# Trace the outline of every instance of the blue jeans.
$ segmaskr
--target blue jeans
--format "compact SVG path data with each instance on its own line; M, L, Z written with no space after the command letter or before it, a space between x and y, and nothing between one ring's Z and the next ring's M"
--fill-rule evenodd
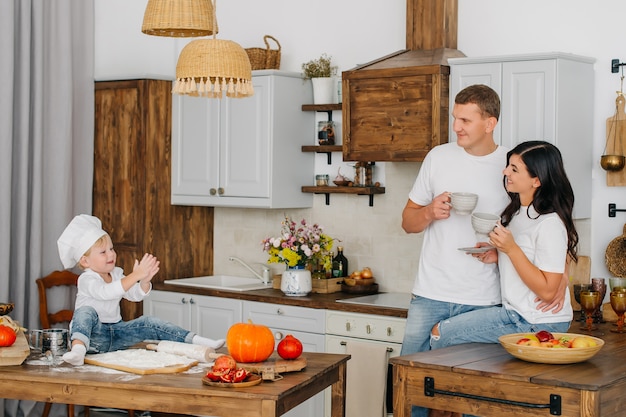
M497 343L500 336L513 333L533 333L543 329L553 332L568 332L570 322L532 324L527 322L523 317L513 310L509 310L501 306L497 306L471 312L442 320L439 327L440 336L431 338L431 347L434 349L466 343Z
M178 326L155 317L145 316L129 321L122 321L115 323L101 323L94 307L84 306L74 311L70 330L71 340L77 339L83 342L88 351L101 353L125 349L145 340L164 340L191 343L195 334Z
M479 306L465 305L439 301L434 300L419 296L413 295L411 302L409 306L404 338L401 351L401 355L407 355L419 352L430 350L430 336L432 328L441 321L467 312L483 309L491 306ZM413 406L411 416L414 417L428 417L428 408Z

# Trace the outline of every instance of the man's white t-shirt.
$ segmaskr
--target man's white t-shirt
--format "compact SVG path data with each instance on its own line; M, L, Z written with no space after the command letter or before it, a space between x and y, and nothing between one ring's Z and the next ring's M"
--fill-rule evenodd
M436 300L467 305L495 305L501 302L498 268L496 264L485 264L457 248L476 246L477 238L471 224L471 216L458 214L451 210L449 219L433 221L425 230L417 277L412 292L417 295ZM508 149L500 146L493 152L485 156L474 156L468 153L454 141L434 148L427 154L409 196L414 203L424 206L430 204L434 197L444 192L464 192L477 193L479 197L475 212L485 212L500 215L510 200L503 185L503 172L507 162L506 156Z
M556 213L543 214L539 216L533 208L522 206L518 214L514 216L507 227L513 235L516 243L524 253L530 262L542 271L557 273L563 273L566 261L568 236L566 228ZM563 308L557 313L547 314L536 309L537 303L535 302L536 294L531 291L521 279L507 255L500 252L498 262L501 276L502 296L503 305L508 309L512 309L519 313L528 323L554 323L571 321L573 317L569 291L565 295Z

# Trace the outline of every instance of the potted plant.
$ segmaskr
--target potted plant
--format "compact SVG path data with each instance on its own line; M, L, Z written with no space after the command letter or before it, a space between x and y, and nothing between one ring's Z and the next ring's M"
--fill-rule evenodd
M337 66L333 66L332 63L331 57L324 53L318 59L314 59L301 65L305 79L311 79L313 87L314 99L314 104L328 104L334 102L334 77L337 73Z

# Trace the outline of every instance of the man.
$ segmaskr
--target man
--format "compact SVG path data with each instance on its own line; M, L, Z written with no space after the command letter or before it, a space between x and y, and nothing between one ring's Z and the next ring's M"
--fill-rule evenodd
M479 308L500 304L500 289L497 265L480 262L457 248L476 246L477 240L469 215L459 215L451 208L449 193L454 192L471 192L479 196L475 211L500 214L510 200L503 185L502 171L506 165L507 149L494 143L493 132L498 122L500 111L500 101L496 92L485 85L472 85L459 92L456 97L452 115L454 119L453 129L457 136L457 141L435 147L426 156L402 214L402 227L408 233L424 233L417 277L412 291L413 297L410 305L401 355L430 350L430 332L435 324L449 317ZM428 409L413 407L412 417L428 417Z

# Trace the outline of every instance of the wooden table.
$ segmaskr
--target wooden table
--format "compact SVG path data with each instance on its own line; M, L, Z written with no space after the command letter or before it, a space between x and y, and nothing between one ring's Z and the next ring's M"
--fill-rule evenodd
M0 368L0 390L2 398L24 399L45 402L64 403L125 409L137 409L168 413L224 416L275 417L283 414L327 387L332 385L332 417L345 417L346 364L351 355L316 353L303 353L307 360L307 367L302 371L283 374L283 379L273 382L264 381L259 385L243 388L216 388L202 384L203 373L188 373L139 375L124 373L105 373L94 371L92 367L74 368L66 364L55 367L36 365L6 366Z
M605 323L593 335L605 340L605 346L591 359L583 363L564 365L549 365L526 362L515 358L509 354L498 344L469 344L392 358L394 385L394 417L410 417L412 404L435 409L447 410L487 417L515 417L560 415L570 417L623 417L626 413L626 334L618 334L608 331L613 324ZM570 333L582 333L579 323L574 321Z

